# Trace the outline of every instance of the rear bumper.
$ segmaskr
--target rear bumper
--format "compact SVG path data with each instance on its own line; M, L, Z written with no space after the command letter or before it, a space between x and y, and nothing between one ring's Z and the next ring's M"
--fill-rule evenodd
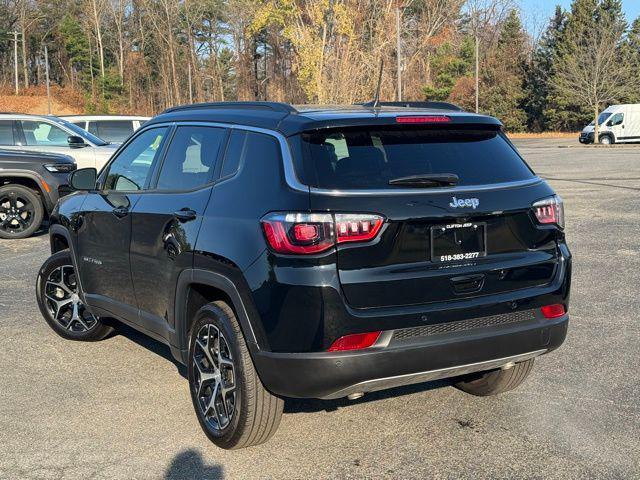
M502 367L512 362L523 361L553 350L562 344L566 336L569 315L553 320L542 319L538 314L533 319L495 326L449 333L432 333L407 339L405 335L397 335L393 332L384 332L382 344L357 352L280 353L268 352L256 352L254 360L263 384L274 394L289 397L335 399L353 394L373 391Z

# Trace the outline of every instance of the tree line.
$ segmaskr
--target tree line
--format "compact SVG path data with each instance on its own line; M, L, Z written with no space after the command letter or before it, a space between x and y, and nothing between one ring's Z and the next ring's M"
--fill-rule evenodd
M498 116L510 131L574 130L580 128L608 103L640 102L640 18L629 24L623 13L621 0L574 0L567 11L558 6L539 39L526 31L514 0L3 0L0 4L0 83L6 91L15 85L14 59L17 46L19 89L45 84L44 49L47 45L51 83L81 95L87 112L130 112L153 114L173 105L198 101L245 100L270 100L297 103L354 103L372 100L380 66L383 61L381 96L382 100L439 100L454 102L469 110L476 109L476 88L479 111Z

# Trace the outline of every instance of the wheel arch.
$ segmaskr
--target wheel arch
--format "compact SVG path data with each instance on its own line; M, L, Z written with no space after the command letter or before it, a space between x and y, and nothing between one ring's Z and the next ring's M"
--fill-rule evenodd
M599 133L598 142L599 143L601 143L601 139L604 137L608 137L611 141L611 144L615 144L617 140L613 132L602 132L604 133Z
M177 351L173 350L174 356L178 355L177 359L186 365L188 356L188 337L194 315L203 305L219 300L227 302L233 310L237 318L246 342L253 357L253 352L261 348L254 327L250 321L247 306L234 282L228 277L220 273L201 269L186 269L180 275L177 282L174 318L175 336Z
M50 226L49 234L50 240L50 246L51 254L54 254L62 250L67 249L71 249L71 237L69 231L59 224L55 224Z
M59 224L52 224L49 229L49 233L51 254L54 254L66 248L69 250L71 258L76 274L78 285L78 294L85 305L88 305L84 296L84 290L82 284L82 280L79 268L75 246L72 240L71 233L63 226Z
M38 195L45 209L45 213L46 215L52 206L48 194L44 188L44 180L35 173L18 171L5 170L0 175L0 186L10 185L11 184L20 185L31 189Z

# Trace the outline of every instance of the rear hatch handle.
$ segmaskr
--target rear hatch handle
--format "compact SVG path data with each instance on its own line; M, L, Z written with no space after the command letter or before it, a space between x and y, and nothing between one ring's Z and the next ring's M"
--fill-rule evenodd
M481 290L484 284L485 276L484 274L475 274L471 275L468 275L453 277L449 280L452 282L453 289L456 294L466 294L473 293L477 292Z

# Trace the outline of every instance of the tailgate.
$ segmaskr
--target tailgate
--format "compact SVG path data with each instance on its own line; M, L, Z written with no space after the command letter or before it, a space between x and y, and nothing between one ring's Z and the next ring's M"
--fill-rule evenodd
M554 194L551 188L533 173L498 128L481 126L396 126L342 127L301 134L299 140L302 161L297 170L309 187L311 211L382 215L386 219L383 228L373 241L337 244L337 261L339 279L348 304L356 308L388 307L425 304L500 293L547 284L552 281L557 265L557 240L563 233L553 225L540 225L533 212L531 204ZM442 178L455 179L443 185Z

